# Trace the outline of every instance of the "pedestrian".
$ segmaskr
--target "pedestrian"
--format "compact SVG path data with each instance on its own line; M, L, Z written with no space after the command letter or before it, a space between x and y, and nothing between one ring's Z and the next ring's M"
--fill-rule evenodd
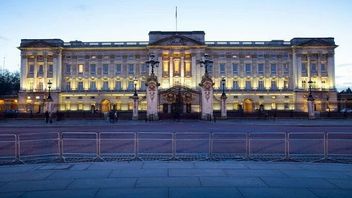
M52 112L50 112L49 115L49 123L52 124Z
M117 123L118 121L118 116L119 118L118 112L119 111L115 110L114 117L116 121Z
M45 111L45 120L47 124L49 121L49 112L47 111Z

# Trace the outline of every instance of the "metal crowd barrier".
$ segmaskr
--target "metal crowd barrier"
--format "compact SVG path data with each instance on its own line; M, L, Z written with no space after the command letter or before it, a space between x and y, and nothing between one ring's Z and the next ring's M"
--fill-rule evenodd
M236 159L249 160L251 159L272 160L319 161L323 160L352 162L352 133L330 132L289 132L245 133L213 132L209 133L201 132L85 132L67 132L49 133L11 134L0 134L0 164L15 163L27 163L47 161L94 161L125 160L209 160Z

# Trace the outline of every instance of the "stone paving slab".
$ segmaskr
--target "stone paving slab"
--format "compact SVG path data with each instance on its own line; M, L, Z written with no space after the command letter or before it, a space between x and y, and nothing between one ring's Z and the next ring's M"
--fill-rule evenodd
M290 198L318 198L314 193L307 189L303 188L299 189L287 188L239 188L239 190L245 198L283 198L281 197Z
M230 198L241 198L243 197L239 191L235 188L225 187L199 187L197 188L170 188L169 193L169 198L188 198L192 197L211 198L225 198L223 197Z
M168 169L162 169L155 168L151 169L129 169L117 170L113 170L110 176L111 177L167 177L168 175Z
M137 178L106 178L100 179L94 178L96 179L75 179L68 187L68 189L77 189L104 188L124 187L134 187L136 183Z
M295 178L267 177L261 177L261 178L267 186L272 187L294 188L336 188L336 185L333 184L324 179L318 178Z
M56 171L52 173L53 174L49 176L48 179L65 179L69 178L73 179L86 178L106 178L111 174L112 170L92 170L74 171L69 170L67 171Z
M151 178L139 178L137 182L136 187L191 187L200 186L200 182L198 177L155 177Z
M99 190L97 189L88 189L80 190L74 189L76 190L64 190L44 191L39 191L27 192L23 194L20 198L82 198L94 198L96 193Z
M0 188L0 192L9 192L28 191L49 190L62 190L66 188L67 186L73 182L74 181L70 179L67 179L63 180L50 180L30 181L20 181L10 182Z
M168 188L125 188L123 189L100 189L97 194L95 198L167 198L168 196Z
M202 185L202 186L215 187L222 187L220 186L227 187L231 186L236 187L242 187L246 186L255 187L263 187L267 186L265 184L260 178L256 177L200 177L200 181Z
M352 190L348 190L334 189L310 189L310 191L311 191L320 198L351 198L352 196Z
M223 170L219 169L169 169L169 176L173 177L176 176L225 176L225 172Z
M245 198L260 197L268 197L272 198L279 197L309 197L339 197L352 197L352 164L312 163L237 161L197 161L193 162L183 161L141 161L119 162L59 163L0 166L0 198L48 197L53 198L58 197L62 198L73 197L96 197L100 198L105 197L173 197L241 197ZM17 167L20 172L15 172Z

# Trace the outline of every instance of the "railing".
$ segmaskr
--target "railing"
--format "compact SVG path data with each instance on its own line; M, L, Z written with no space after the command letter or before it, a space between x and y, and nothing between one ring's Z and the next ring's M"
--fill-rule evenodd
M81 161L135 160L208 160L237 159L248 160L253 159L270 160L315 161L352 161L352 133L328 132L287 132L245 133L215 132L206 133L202 132L72 132L66 131L66 132L19 134L0 134L0 164L19 163L33 163L45 161L58 161L62 162Z

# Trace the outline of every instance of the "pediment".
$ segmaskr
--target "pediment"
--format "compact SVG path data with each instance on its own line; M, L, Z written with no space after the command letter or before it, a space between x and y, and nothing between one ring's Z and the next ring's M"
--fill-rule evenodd
M332 43L325 41L321 39L311 39L307 41L300 44L300 46L329 46L333 45Z
M155 42L150 44L151 45L161 45L170 46L168 45L175 46L189 46L198 45L202 45L205 43L202 43L191 38L185 36L179 35L172 35L174 36L167 37L159 40Z

